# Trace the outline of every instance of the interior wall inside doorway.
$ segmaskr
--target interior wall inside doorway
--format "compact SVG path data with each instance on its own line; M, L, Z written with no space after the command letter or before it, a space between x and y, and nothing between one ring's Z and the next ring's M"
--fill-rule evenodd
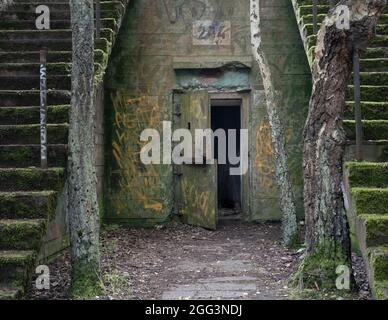
M218 176L217 186L218 190L218 207L221 209L235 209L237 213L241 208L241 176L230 175L230 168L239 166L239 164L231 164L228 156L230 152L239 158L240 154L240 140L241 118L241 109L240 105L224 106L217 104L217 106L212 106L211 111L211 120L212 130L222 129L225 130L226 136L226 156L227 164L218 164L217 172ZM230 144L228 131L233 129L236 130L236 148L230 148ZM219 140L215 138L215 157L218 161L218 150L220 149Z

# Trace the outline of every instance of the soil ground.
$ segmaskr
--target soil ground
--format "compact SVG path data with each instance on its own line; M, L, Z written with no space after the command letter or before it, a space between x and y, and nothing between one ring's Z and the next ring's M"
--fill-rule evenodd
M134 229L111 226L102 230L101 240L103 280L107 289L108 296L96 299L252 299L256 300L275 299L289 299L291 291L288 287L288 279L296 269L300 261L300 254L295 250L288 250L281 246L280 241L281 230L279 224L248 224L237 222L220 225L217 231L210 231L173 222L167 225L149 229ZM33 281L28 295L28 299L68 299L67 292L70 281L70 259L67 251L50 263L51 289L40 291L36 289ZM355 275L358 283L361 288L358 299L370 299L370 294L362 260L354 255Z

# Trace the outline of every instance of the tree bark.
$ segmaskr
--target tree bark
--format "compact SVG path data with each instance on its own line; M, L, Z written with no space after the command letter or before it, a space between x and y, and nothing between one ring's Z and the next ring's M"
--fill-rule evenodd
M304 202L306 222L306 237L307 253L300 269L302 277L299 278L304 287L319 287L335 288L335 270L340 265L346 265L351 271L351 253L349 233L343 195L343 158L346 139L343 123L346 93L352 70L353 50L364 51L373 37L377 20L385 5L385 0L377 0L363 1L340 1L335 8L331 9L324 21L318 33L313 68L313 90L310 102L308 116L304 131ZM337 27L337 9L338 5L347 5L350 13L350 28L346 30Z
M72 294L77 297L91 297L101 292L99 238L99 210L97 198L96 173L94 162L94 138L95 130L94 121L95 117L94 100L94 23L93 0L70 0L73 48L72 83L72 92L69 134L68 183L68 208L71 242L72 272Z
M283 243L287 246L291 247L298 242L298 229L296 213L296 208L291 186L291 182L288 165L288 159L285 147L285 140L284 129L278 111L282 100L279 94L275 89L271 70L267 59L262 48L261 38L260 23L259 0L250 0L251 32L251 43L254 57L259 66L261 73L266 99L266 109L268 114L272 137L272 141L275 163L276 180L280 193L283 227Z

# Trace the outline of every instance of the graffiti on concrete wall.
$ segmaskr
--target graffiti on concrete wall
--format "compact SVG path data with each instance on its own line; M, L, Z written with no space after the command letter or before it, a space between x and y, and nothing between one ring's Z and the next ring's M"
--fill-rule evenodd
M206 20L199 20L193 22L193 45L231 45L231 21Z
M156 195L160 189L160 174L154 165L144 166L140 160L140 151L146 142L139 141L140 132L145 128L154 128L158 126L160 122L160 118L159 105L157 101L157 97L146 95L136 98L126 98L125 95L118 93L112 97L115 114L114 125L114 135L112 145L114 157L120 172L118 184L119 184L118 194L115 197L116 200L114 204L118 213L130 210L133 205L127 201L129 194L131 199L143 208L152 210L159 213L162 209L163 205Z

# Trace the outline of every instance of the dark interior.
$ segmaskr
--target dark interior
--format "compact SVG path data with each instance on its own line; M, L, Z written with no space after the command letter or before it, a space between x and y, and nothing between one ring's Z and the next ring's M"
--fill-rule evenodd
M231 176L229 170L232 165L229 162L229 158L227 155L227 164L218 164L218 208L235 209L237 214L241 207L241 176ZM240 156L240 140L241 118L241 113L240 106L216 106L212 106L211 113L211 120L212 130L214 131L221 128L225 130L227 139L227 144L226 149L228 153L228 129L237 129L237 144L237 156ZM215 139L215 158L218 159L218 139ZM232 166L238 166L237 164Z

